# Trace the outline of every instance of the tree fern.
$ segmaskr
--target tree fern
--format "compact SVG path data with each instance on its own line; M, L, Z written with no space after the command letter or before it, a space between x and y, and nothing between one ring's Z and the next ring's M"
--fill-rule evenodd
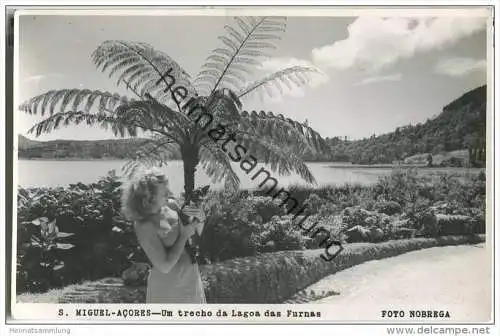
M140 165L162 165L168 160L172 151L180 151L184 162L185 191L187 195L194 189L194 173L198 163L215 182L226 181L226 187L237 188L240 182L225 151L210 139L202 127L184 112L198 107L209 113L214 119L212 124L224 124L230 132L234 132L248 149L280 174L296 173L309 182L314 182L314 177L300 158L301 154L310 151L322 151L326 149L326 144L319 134L307 125L269 112L243 112L241 99L256 93L266 93L272 97L277 90L281 95L286 88L308 84L321 72L312 66L296 66L281 70L243 87L246 79L275 46L280 34L285 28L286 18L274 17L246 17L235 18L234 25L225 27L226 35L219 37L223 46L212 51L194 82L182 67L166 54L145 43L110 40L102 43L92 54L92 61L100 70L115 78L117 85L123 85L135 95L134 99L96 90L54 90L35 97L21 105L20 109L31 114L40 114L47 117L32 127L31 131L39 135L70 124L80 124L95 125L112 130L115 135L136 137L143 130L148 137L140 150L132 156L124 168L130 174ZM173 89L177 86L185 88L188 97L182 97L182 103L190 102L187 107L172 99ZM175 78L175 86L172 81L170 75Z
M249 66L254 66L260 64L259 60L266 56L269 49L275 49L275 42L280 38L279 33L284 32L286 25L286 18L282 17L235 17L236 26L225 25L227 34L219 37L224 46L213 50L211 55L207 59L200 72L194 82L198 92L209 96L220 87L230 88L234 91L244 83L246 75L251 74L253 69Z
M171 57L164 53L155 49L146 43L110 40L102 43L92 54L92 60L98 68L105 72L109 70L109 76L118 75L117 84L123 83L128 87L132 88L142 97L147 93L160 102L166 104L172 103L172 86L169 91L167 89L171 83L171 79L165 76L171 68L170 74L176 80L176 84L185 87L189 95L195 95L195 89L191 83L189 74L175 61Z

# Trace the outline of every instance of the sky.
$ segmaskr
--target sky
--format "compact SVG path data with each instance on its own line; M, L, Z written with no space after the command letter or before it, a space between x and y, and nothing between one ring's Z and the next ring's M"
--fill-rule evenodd
M313 65L323 72L310 85L290 92L279 99L248 99L243 101L245 110L263 110L281 114L299 121L305 121L324 137L338 136L358 139L393 131L396 127L423 122L439 114L443 107L467 91L486 83L487 46L486 17L451 14L437 17L421 16L403 17L399 16L315 17L287 17L287 27L270 58L264 59L255 70L255 78L294 65ZM19 68L18 93L19 103L50 90L68 88L97 89L132 96L125 88L116 86L116 77L110 78L95 67L90 58L91 52L106 40L122 40L146 42L171 56L192 75L196 75L212 50L223 45L217 37L225 32L224 25L234 23L233 18L222 16L112 16L22 15L19 22ZM83 126L70 126L39 137L38 140L70 139L80 140L113 139L113 134L98 128ZM18 132L27 136L27 130L41 118L16 110Z

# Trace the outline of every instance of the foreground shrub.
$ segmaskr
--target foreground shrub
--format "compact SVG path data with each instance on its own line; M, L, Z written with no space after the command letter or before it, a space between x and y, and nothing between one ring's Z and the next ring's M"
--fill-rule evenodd
M205 207L207 214L207 219L200 248L202 253L210 263L226 260L231 258L254 255L259 252L296 249L305 248L306 240L292 222L292 216L285 216L286 210L281 201L270 197L248 195L240 192L233 194L214 192L208 197Z
M267 196L255 196L251 195L245 199L246 205L248 208L255 212L255 215L259 217L259 221L265 223L270 221L273 217L278 216L282 216L286 215L287 211L281 200L277 199Z
M377 202L374 206L374 207L377 212L385 214L391 216L402 212L402 209L400 204L394 201L383 201L381 202Z
M416 226L419 231L422 235L427 236L434 237L438 235L440 231L438 222L437 217L432 210L425 210L416 214L414 219L416 222ZM464 234L465 232L460 233Z
M123 272L121 277L123 282L126 286L135 286L139 285L144 284L147 280L151 266L147 263L133 263L130 267Z
M60 232L55 221L50 221L45 217L41 217L29 222L23 222L18 233L21 233L18 243L17 266L18 266L17 279L17 286L24 286L26 290L35 292L41 289L48 289L55 284L62 285L64 280L64 273L62 272L66 266L64 262L64 252L73 248L73 244L64 243L64 238L71 237L71 233Z
M344 228L347 230L355 226L360 226L368 228L374 226L384 230L395 219L385 214L374 211L370 211L362 208L358 206L355 207L349 207L344 209L341 216L342 220L344 224Z
M120 180L112 173L93 184L72 184L67 188L20 188L18 200L18 258L17 262L18 290L35 292L80 281L119 276L135 262L149 262L137 242L131 225L120 215ZM412 171L396 170L393 175L382 179L373 186L347 185L315 188L305 187L292 187L288 190L300 202L309 206L310 221L321 223L332 235L334 240L342 240L344 231L358 225L370 231L368 241L374 241L410 237L417 234L427 236L450 234L485 233L485 182L482 176L456 176L452 174L440 174L430 177L423 177ZM264 252L318 247L324 237L307 238L288 218L280 200L274 200L262 191L242 191L232 194L211 191L203 204L207 214L207 221L200 248L203 258L202 263L213 263L237 257L251 256ZM72 234L63 243L74 245L72 249L51 255L49 262L54 265L65 265L50 277L42 277L38 265L40 259L28 243L34 233L29 222L44 217L56 222L60 230ZM472 229L457 223L466 219L455 217L436 223L437 219L423 215L431 209L437 215L467 216L475 223Z
M367 261L392 257L408 252L431 247L485 242L485 236L477 236L429 238L418 238L407 240L392 241L376 244L363 243L348 245L337 258L330 262L326 262L319 257L321 250L292 251L268 253L253 257L239 258L212 265L206 265L201 268L208 303L281 303L303 289L313 284L326 276ZM17 299L22 302L29 302L33 300L40 302L65 303L144 303L145 297L145 286L124 286L122 280L118 278L108 278L95 282L89 282L79 285L71 286L63 290L56 290L35 298L29 295L22 295Z
M112 171L109 175L90 185L78 184L71 185L67 188L38 188L20 189L18 203L18 290L42 291L57 286L80 281L84 279L97 279L107 276L116 276L129 266L131 260L140 261L146 259L137 243L131 224L122 219L120 215L120 183L117 176ZM71 235L67 238L65 243L74 245L69 252L55 254L51 255L51 262L57 264L65 264L64 268L58 270L58 278L48 277L50 281L42 284L42 280L38 273L36 264L32 258L34 246L25 243L33 239L34 232L30 228L30 222L43 216L50 221L55 221L59 229Z
M215 193L210 194L206 203L205 207L207 218L200 246L201 254L207 258L209 262L216 262L234 257L248 256L257 253L261 243L258 239L262 230L262 217L256 213L255 203L248 203L246 195L239 193L235 194Z
M438 229L438 234L441 235L471 234L477 230L475 230L477 223L471 217L462 215L451 215L437 214L436 218Z
M286 251L289 250L300 250L306 248L307 238L298 229L292 219L292 216L288 216L283 218L273 217L270 222L263 224L262 230L257 239L260 241L261 245L258 252Z

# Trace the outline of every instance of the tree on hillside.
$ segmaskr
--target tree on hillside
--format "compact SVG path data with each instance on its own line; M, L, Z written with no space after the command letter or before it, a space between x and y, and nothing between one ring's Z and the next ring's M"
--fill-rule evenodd
M433 157L431 153L430 152L427 156L427 165L428 167L432 167L433 165Z
M315 182L314 177L299 155L307 150L321 151L327 147L318 133L305 124L271 113L242 111L242 99L254 94L262 93L270 95L283 94L285 87L291 88L310 83L314 75L321 75L318 69L308 66L292 66L245 85L247 77L275 45L286 26L286 18L276 17L236 17L234 25L225 27L226 34L219 37L223 45L211 52L198 75L193 78L171 57L145 43L121 41L105 41L92 53L92 60L99 70L117 78L116 84L125 86L134 97L87 89L65 89L48 91L23 103L19 109L30 114L39 114L45 118L33 126L30 131L40 135L71 124L86 124L109 128L118 136L137 136L141 131L148 136L148 143L131 159L130 166L135 167L138 163L164 164L171 152L180 151L184 165L185 196L188 200L195 187L195 171L200 165L215 182L224 180L228 187L236 188L239 184L239 178L233 170L230 159L225 151L207 136L200 124L189 118L182 102L189 101L189 108L204 107L216 120L215 124L225 125L228 134L234 133L242 144L261 161L270 164L272 170L284 174L296 173L308 182Z

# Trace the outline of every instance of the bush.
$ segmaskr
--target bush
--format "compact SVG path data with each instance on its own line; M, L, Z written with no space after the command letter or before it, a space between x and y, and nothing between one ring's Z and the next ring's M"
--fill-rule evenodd
M316 194L314 192L308 196L303 205L306 206L306 211L304 211L304 214L313 215L317 215L321 218L327 218L338 213L339 213L339 206L330 198L332 198L331 194L327 194L327 198L322 198Z
M360 207L359 205L355 207L349 207L344 209L342 213L342 220L344 224L346 229L349 229L355 226L365 226L365 221L368 219L368 222L372 221L374 219L369 219L367 218L376 217L377 215L375 212L369 211Z
M368 243L354 244L347 246L337 258L330 262L326 262L319 257L323 250L307 251L295 251L268 253L258 256L233 259L217 264L200 266L208 303L230 304L247 303L281 303L308 286L313 284L326 276L367 261L392 257L408 252L431 247L485 242L484 236L461 237L419 238L373 244ZM145 303L145 285L136 287L124 286L121 279L112 278L73 286L37 297L26 295L18 296L18 302L30 302L71 303Z
M352 227L345 231L346 236L346 241L349 243L365 242L369 241L370 237L370 231L366 228L361 226L361 225L357 225Z
M141 285L147 282L147 278L149 274L151 267L148 263L133 263L132 266L127 269L123 272L121 277L125 285L130 286L134 286Z
M256 254L262 243L258 240L263 229L263 219L257 212L256 207L262 204L262 200L260 199L253 203L248 201L243 193L230 194L213 192L209 195L204 207L206 211L207 218L200 246L201 255L205 257L209 262L215 262L236 257L246 256Z
M55 284L59 286L63 284L64 278L64 270L66 266L64 262L64 252L74 247L72 244L64 243L64 239L71 236L72 234L59 231L55 220L50 221L45 217L41 217L29 222L24 222L19 231L22 235L18 241L17 270L17 286L23 286L27 290L34 292L48 289Z
M400 204L394 201L383 201L381 202L377 202L374 206L374 207L377 212L386 214L390 216L393 215L403 212Z
M138 245L132 226L120 216L120 182L114 172L110 172L107 176L94 183L88 185L80 184L74 184L66 188L31 188L19 190L18 205L18 291L29 290L33 292L43 291L49 288L76 282L86 279L97 279L108 276L119 276L123 270L130 266L131 261L145 261L146 257ZM45 217L50 221L56 221L59 230L72 234L65 241L74 246L70 251L63 253L58 253L53 262L58 264L62 262L65 266L58 273L58 279L52 278L44 284L40 284L41 279L36 268L33 255L34 246L26 244L32 240L34 232L30 227L29 223L40 217Z
M263 230L259 233L259 237L255 238L262 243L258 251L265 252L295 250L305 249L307 238L298 229L292 219L292 216L288 216L283 218L275 217L268 223L263 224Z
M251 208L260 219L263 223L270 221L273 217L278 216L283 216L287 213L286 206L282 205L282 201L278 199L273 199L272 197L258 196L254 196L252 195L245 199L247 206Z
M454 157L449 157L451 158L444 159L440 164L440 166L445 167L465 167L465 163L463 159L458 158Z
M202 238L201 253L211 263L238 257L254 255L263 251L271 251L297 249L305 248L306 239L292 221L293 216L286 214L286 210L281 201L270 197L249 195L240 192L233 194L214 192L209 195L205 207L207 214L207 220Z
M320 210L326 203L325 199L322 198L317 195L318 194L312 193L307 198L304 202L304 205L307 205L307 214L315 214L319 213Z
M462 215L451 215L437 214L436 218L438 229L438 235L462 235L471 234L475 233L475 226L478 224L471 217Z
M362 208L358 206L359 207L353 207L345 208L342 213L342 220L344 224L344 229L349 229L355 226L361 226L366 228L375 227L381 228L382 230L386 230L387 227L394 219L389 216L385 214L374 211L370 211Z
M439 228L438 221L436 216L432 210L428 211L424 211L417 214L416 219L416 223L418 229L422 235L432 237L436 237L439 233Z
M374 193L377 200L389 201L396 202L404 208L413 204L419 196L420 187L426 182L424 177L418 176L418 173L416 169L411 168L409 169L394 169L391 174L392 175L381 177L374 187Z
M35 292L80 281L119 276L135 262L149 262L137 242L133 228L120 214L120 181L112 171L109 175L91 184L76 183L66 188L20 188L18 195L18 290ZM469 175L437 174L430 177L421 177L413 171L396 170L391 176L382 179L374 186L347 185L339 186L327 186L319 188L293 187L289 189L294 198L308 206L310 216L304 226L309 227L316 222L330 232L333 239L342 241L344 231L358 225L370 230L370 238L383 232L383 240L409 236L408 232L422 229L421 233L430 236L466 231L455 216L436 225L425 213L431 210L437 215L466 216L474 223L472 233L485 233L485 193L486 183L481 175ZM265 195L262 191L251 192L243 190L232 194L211 191L202 205L207 213L207 221L200 248L204 263L213 263L233 258L256 255L262 252L305 248L316 249L325 238L321 236L310 238L292 221L281 201ZM50 261L53 265L65 264L51 277L40 276L39 264L40 255L29 242L37 230L30 222L43 217L56 222L59 230L70 234L63 243L74 245L72 249L51 254Z

